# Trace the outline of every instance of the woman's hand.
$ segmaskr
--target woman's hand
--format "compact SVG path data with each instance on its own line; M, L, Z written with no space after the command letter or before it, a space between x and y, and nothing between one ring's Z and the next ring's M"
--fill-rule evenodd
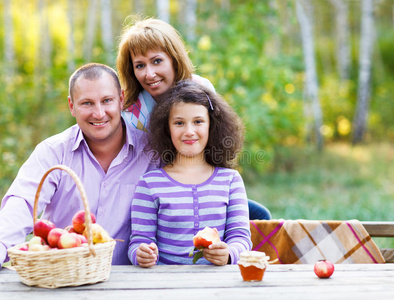
M158 256L158 249L156 244L154 243L149 244L149 245L145 243L141 243L138 248L136 254L138 264L142 267L147 268L152 266L156 264Z
M228 247L226 243L221 241L221 242L214 243L208 246L208 248L203 249L203 254L204 258L215 265L225 265L228 263L229 257L229 252Z

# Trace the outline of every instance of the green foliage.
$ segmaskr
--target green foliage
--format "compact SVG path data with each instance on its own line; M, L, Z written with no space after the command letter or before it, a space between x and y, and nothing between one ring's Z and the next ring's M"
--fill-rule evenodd
M197 46L197 50L191 53L193 61L197 66L197 72L202 74L211 80L215 87L243 118L247 132L244 150L251 160L240 160L246 167L264 171L266 165L254 159L263 151L269 156L274 155L274 146L280 144L296 143L302 139L303 118L302 113L302 76L299 72L299 54L286 56L268 57L265 46L273 28L266 21L273 12L265 1L253 3L247 1L234 5L233 11L219 13L220 22L212 33L208 36L202 36ZM207 23L213 22L207 19Z

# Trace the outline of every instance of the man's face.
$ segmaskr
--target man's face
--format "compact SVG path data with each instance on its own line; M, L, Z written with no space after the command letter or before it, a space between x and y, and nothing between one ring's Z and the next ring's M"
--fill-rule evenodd
M77 123L81 129L89 146L96 144L110 143L123 135L121 121L121 110L123 106L124 97L123 90L120 95L113 79L109 74L103 72L102 76L95 80L88 80L82 77L76 81L73 93L73 100L69 99L69 106L71 114L75 117Z

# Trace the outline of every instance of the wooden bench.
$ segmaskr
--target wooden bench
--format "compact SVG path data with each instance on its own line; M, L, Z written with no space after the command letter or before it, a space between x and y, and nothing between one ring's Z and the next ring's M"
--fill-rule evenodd
M394 222L385 222L363 221L365 222L361 222L361 223L372 238L375 237L394 237ZM382 255L387 263L394 263L394 249L380 249L382 254Z
M371 237L394 237L394 222L376 222L370 221L372 222L363 221L361 223L367 231Z

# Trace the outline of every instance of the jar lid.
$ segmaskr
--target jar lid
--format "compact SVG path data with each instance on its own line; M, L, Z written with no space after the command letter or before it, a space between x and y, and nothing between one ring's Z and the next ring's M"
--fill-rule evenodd
M245 251L241 253L240 254L240 258L241 260L252 261L267 261L269 260L269 256L266 256L265 252L255 251Z

